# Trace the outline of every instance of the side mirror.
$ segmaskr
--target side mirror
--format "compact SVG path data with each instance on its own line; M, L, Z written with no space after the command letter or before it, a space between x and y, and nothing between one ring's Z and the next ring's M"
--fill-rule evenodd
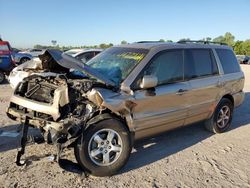
M146 89L153 88L157 86L158 80L156 76L150 75L147 75L143 76L140 86L141 89Z

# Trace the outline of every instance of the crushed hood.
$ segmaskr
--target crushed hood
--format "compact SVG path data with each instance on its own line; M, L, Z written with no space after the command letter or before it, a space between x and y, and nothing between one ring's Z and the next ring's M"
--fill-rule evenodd
M82 71L87 75L93 77L98 80L99 80L104 83L111 86L115 86L115 83L107 78L106 76L77 59L66 54L59 50L49 49L44 52L44 54L40 55L39 54L40 61L41 59L43 69L47 69L54 72L63 71L63 69L73 69L77 70Z

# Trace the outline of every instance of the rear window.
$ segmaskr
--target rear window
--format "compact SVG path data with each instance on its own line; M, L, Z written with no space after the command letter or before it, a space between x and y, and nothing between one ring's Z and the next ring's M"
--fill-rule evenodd
M0 51L9 51L9 49L8 45L0 45Z
M216 51L220 60L222 67L224 71L224 74L227 74L236 72L240 72L240 67L235 55L234 54L232 50L222 49L216 49Z
M194 78L203 77L218 74L218 69L213 55L210 49L192 49L190 50L185 50L185 77L189 79Z

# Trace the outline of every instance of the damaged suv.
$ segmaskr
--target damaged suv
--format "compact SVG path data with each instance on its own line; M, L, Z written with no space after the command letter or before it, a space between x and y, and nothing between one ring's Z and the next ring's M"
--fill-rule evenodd
M43 134L46 141L58 145L58 158L63 148L74 145L75 156L78 162L85 171L93 175L100 176L113 175L127 163L134 141L143 138L197 122L204 121L207 129L215 133L220 133L226 131L231 123L234 108L240 105L244 98L243 88L244 84L244 75L231 48L224 45L201 43L180 43L142 42L109 48L92 59L85 65L76 59L56 50L48 50L40 57L43 69L47 74L36 74L26 78L17 86L11 99L6 113L9 117L22 123L23 127L22 149L18 152L17 164L21 164L20 158L24 151L28 126L33 126L39 128Z

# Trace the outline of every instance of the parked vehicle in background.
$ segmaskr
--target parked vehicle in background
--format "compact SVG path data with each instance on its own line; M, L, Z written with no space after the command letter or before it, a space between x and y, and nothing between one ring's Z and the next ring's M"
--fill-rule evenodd
M20 53L29 54L33 57L38 57L38 55L40 55L44 53L45 51L45 49L29 49L29 50L18 52Z
M5 75L8 75L11 70L12 70L15 65L14 59L12 55L12 50L10 45L9 42L5 41L0 41L0 83L2 83L5 79Z
M13 69L10 73L8 77L8 82L9 80L10 86L14 89L21 81L22 83L23 79L35 73L35 72L39 72L40 68L39 69L41 62L39 58L34 58L29 61L27 61L24 63L19 65Z
M18 64L18 65L23 63L32 59L34 57L30 54L26 53L21 52L23 53L20 53L21 51L15 48L11 48L13 49L13 54L12 52L14 59L15 63Z
M78 53L79 52L83 51L84 50L86 49L71 49L64 52L65 53L72 56Z
M33 74L36 74L41 72L42 71L40 67L41 67L41 60L38 58L34 58L30 61L28 61L14 68L11 72L8 78L11 87L14 88L25 78ZM100 49L90 49L86 50L82 50L72 56L77 59L80 60L84 63L85 63L98 54L103 50ZM78 76L82 75L82 73L76 72L74 73L79 75Z
M81 51L79 51L79 52L72 55L74 57L80 60L84 63L88 62L91 59L104 50L102 49L85 49Z
M81 61L55 50L47 50L41 59L41 67L48 76L33 75L25 79L21 84L17 86L11 99L7 112L8 117L23 123L25 127L23 130L27 130L28 126L34 126L42 130L48 143L57 144L59 160L63 148L67 146L74 146L76 160L86 172L96 176L109 176L114 174L124 166L128 160L134 141L193 123L204 121L205 127L213 133L223 133L231 126L234 108L242 104L244 97L243 87L244 83L244 75L231 48L225 45L211 44L207 41L196 43L183 41L179 43L144 42L112 47L106 50L83 65ZM88 76L82 78L75 77L70 74L70 69L76 69ZM20 162L20 151L17 156L17 162ZM24 152L25 143L22 148ZM53 75L56 71L57 75Z
M246 55L236 55L237 61L241 64L250 64L250 57Z

